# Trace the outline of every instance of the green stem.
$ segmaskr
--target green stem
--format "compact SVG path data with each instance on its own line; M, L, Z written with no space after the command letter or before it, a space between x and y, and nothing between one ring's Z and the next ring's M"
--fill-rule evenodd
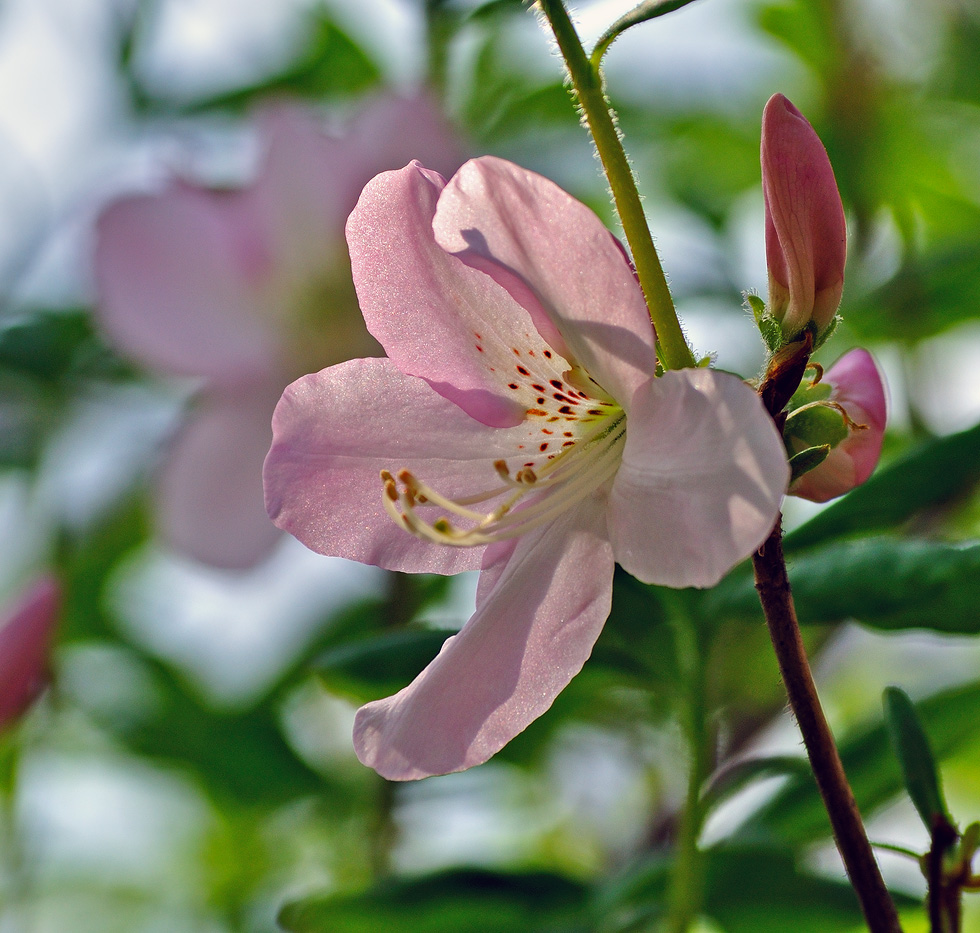
M676 369L695 366L696 362L681 329L661 264L647 224L637 186L602 86L601 74L592 66L575 29L561 0L540 0L540 6L549 23L568 69L577 98L586 119L613 195L614 200L632 255L637 274L657 335L661 361L666 369Z
M669 896L669 911L665 930L669 933L687 933L700 911L703 893L703 862L698 844L705 813L701 791L712 765L707 724L705 667L703 653L693 622L689 617L674 614L677 648L686 686L682 718L688 743L690 758L686 797L676 840L674 865Z

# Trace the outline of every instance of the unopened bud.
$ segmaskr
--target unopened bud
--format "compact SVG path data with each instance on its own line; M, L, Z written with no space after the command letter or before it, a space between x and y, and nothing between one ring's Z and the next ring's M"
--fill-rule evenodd
M871 355L864 349L855 349L847 353L830 368L814 388L826 387L822 393L827 407L826 424L838 436L826 458L790 485L789 494L817 502L824 502L842 495L866 481L874 470L880 457L886 420L886 395L882 377ZM787 440L792 455L803 446L801 440L788 433ZM792 433L792 413L787 421L787 430ZM806 446L813 443L813 439L807 439Z
M769 277L769 314L781 323L784 339L792 339L812 322L818 336L833 321L841 301L846 251L846 227L842 204L833 171L824 146L810 124L787 98L777 93L767 102L762 119L761 156L766 225L766 248Z

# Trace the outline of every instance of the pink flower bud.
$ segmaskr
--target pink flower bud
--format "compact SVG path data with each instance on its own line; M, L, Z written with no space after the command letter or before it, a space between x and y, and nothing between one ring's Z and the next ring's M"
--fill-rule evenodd
M49 656L58 615L61 593L57 581L51 577L42 577L25 591L0 622L0 733L14 723L30 706L42 690L47 680Z
M819 334L833 321L841 300L846 250L846 230L844 214L832 167L822 143L809 123L787 98L777 93L767 102L762 119L761 154L763 188L766 216L766 247L769 276L769 311L781 323L784 336L791 339L813 320Z
M830 401L841 406L852 423L847 436L818 467L800 477L790 488L789 494L817 502L824 502L842 495L865 482L873 471L879 460L886 420L886 393L881 375L871 355L865 349L854 349L845 354L823 376L823 382L831 387Z

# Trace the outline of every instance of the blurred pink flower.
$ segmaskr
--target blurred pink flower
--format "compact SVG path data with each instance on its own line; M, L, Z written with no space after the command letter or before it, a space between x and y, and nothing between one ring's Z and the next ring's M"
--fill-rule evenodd
M848 352L826 371L821 381L832 388L828 401L840 405L852 423L844 440L834 448L820 465L800 477L790 488L790 494L817 502L824 502L842 495L865 482L873 472L880 457L886 421L886 393L882 378L874 359L866 350L858 348Z
M837 312L841 300L846 252L846 224L833 170L824 147L813 128L791 102L781 94L776 94L767 102L762 119L761 159L766 221L766 247L769 276L769 311L782 325L784 337L792 338L813 321L819 334L830 324Z
M267 152L254 183L238 191L216 191L177 181L160 194L126 197L110 205L99 220L96 265L101 326L122 351L163 373L200 377L204 385L164 464L157 491L158 526L165 539L179 551L214 566L248 568L266 556L280 535L263 509L261 467L271 439L270 417L284 386L299 375L348 358L381 353L359 318L342 228L365 183L376 174L422 156L451 172L462 160L458 145L428 101L387 98L375 101L352 123L346 136L334 139L322 132L313 114L297 106L281 106L263 114L261 128Z
M0 622L0 732L10 727L31 705L47 683L49 657L57 624L61 596L59 584L53 577L42 577L25 590L15 604L7 609L5 616Z
M735 376L703 369L675 371L655 379L655 337L641 291L620 245L591 211L551 182L503 160L485 157L466 163L450 182L417 164L379 176L367 186L347 226L355 282L365 321L390 358L349 361L296 381L285 393L274 415L274 441L265 468L267 504L275 521L314 550L403 571L448 573L481 568L476 613L407 689L358 711L355 746L361 760L389 779L405 780L464 769L485 761L545 710L587 659L610 610L614 561L643 581L677 587L711 585L762 542L772 527L789 475L783 444L756 394Z

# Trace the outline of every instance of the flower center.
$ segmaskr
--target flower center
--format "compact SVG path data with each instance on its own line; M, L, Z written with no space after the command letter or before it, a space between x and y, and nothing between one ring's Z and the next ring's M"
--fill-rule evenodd
M517 378L507 385L527 406L525 419L518 428L501 430L513 432L515 450L512 456L492 461L493 473L487 475L485 488L463 496L446 496L409 470L382 471L384 506L390 517L415 535L436 543L457 546L478 546L515 537L552 520L602 486L614 476L620 465L626 430L626 414L581 367L571 366L554 351L534 352L514 350L521 362L516 365Z

